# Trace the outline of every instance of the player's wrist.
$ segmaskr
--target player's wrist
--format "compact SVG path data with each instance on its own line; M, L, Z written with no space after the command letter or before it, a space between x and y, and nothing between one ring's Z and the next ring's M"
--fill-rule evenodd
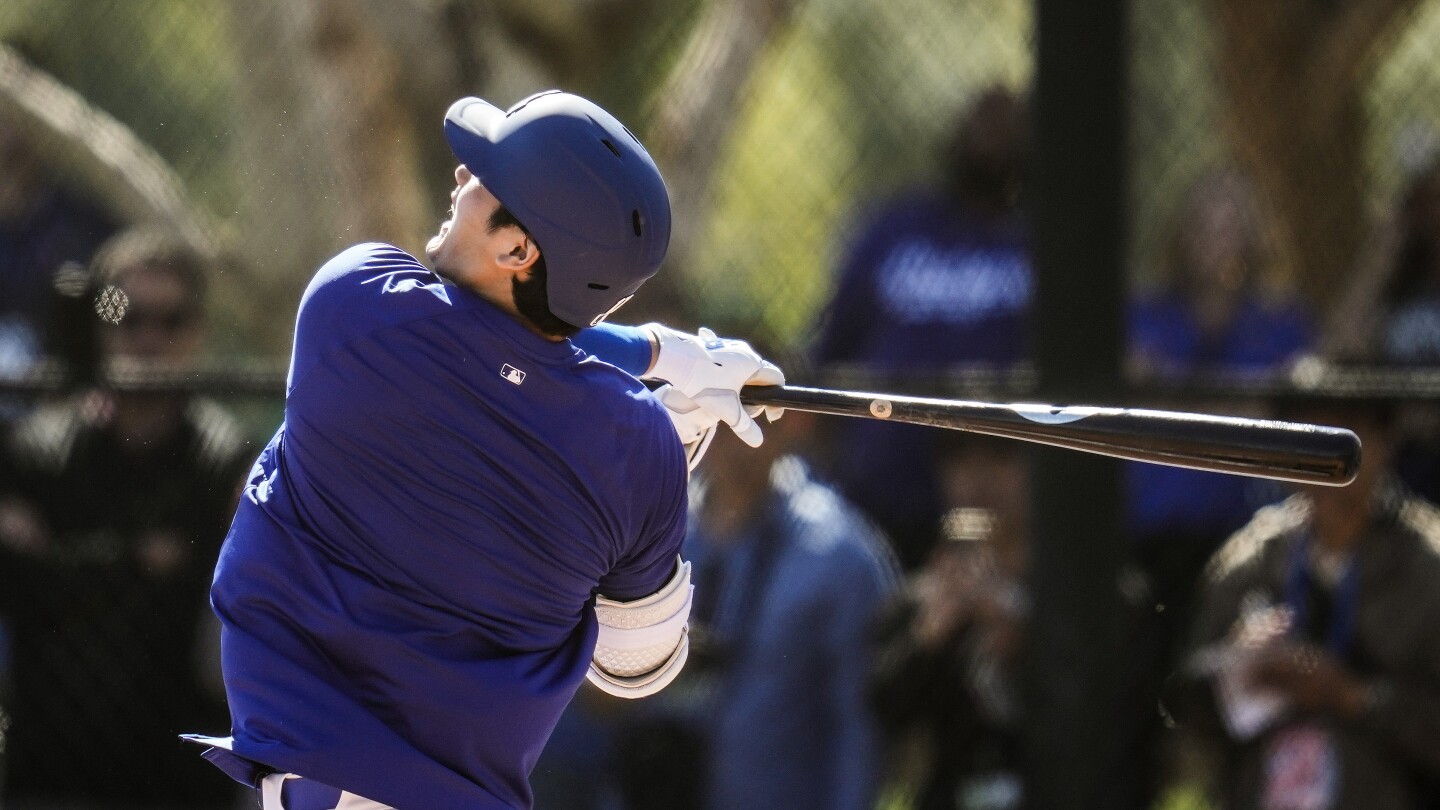
M708 362L709 352L699 337L678 331L659 323L651 322L640 327L648 333L652 346L652 363L644 377L668 382L685 392L690 393L692 378L698 365Z
M665 328L657 323L650 323L637 328L645 335L650 347L650 358L645 373L639 376L648 377L653 371L660 357L661 347L660 339L655 328L650 327Z

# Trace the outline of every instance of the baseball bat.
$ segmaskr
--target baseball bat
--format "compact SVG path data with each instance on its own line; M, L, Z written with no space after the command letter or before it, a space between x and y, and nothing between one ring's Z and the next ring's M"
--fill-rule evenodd
M1342 428L1292 422L1159 410L1015 403L1007 404L926 398L790 386L746 386L740 396L747 405L770 405L812 412L938 427L1032 442L1130 460L1303 483L1342 486L1351 483L1359 469L1361 446L1355 433Z

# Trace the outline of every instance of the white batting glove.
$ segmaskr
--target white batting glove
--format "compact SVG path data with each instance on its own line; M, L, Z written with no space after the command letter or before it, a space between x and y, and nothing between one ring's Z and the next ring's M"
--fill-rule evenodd
M705 389L692 398L687 396L670 384L659 386L653 393L665 407L686 451L688 468L693 471L708 448L718 425L722 422L729 425L739 438L751 447L758 447L763 439L760 427L741 405L738 395L732 391L721 389Z
M642 378L668 382L686 396L694 398L707 390L728 390L738 393L744 385L784 385L785 376L779 367L763 358L744 341L720 338L712 330L702 327L697 335L682 333L657 323L650 323L642 327L650 332L659 348L654 365ZM771 406L751 406L746 412L752 419L764 413L769 421L777 421L785 409Z

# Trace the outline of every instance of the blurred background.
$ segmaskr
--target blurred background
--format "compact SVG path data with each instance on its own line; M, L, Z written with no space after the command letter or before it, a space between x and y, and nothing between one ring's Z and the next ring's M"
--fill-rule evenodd
M1440 194L1440 0L1104 1L1083 9L1049 0L8 0L0 5L0 423L8 434L0 472L0 806L8 808L233 806L228 786L168 735L225 728L203 593L240 476L280 419L294 308L315 267L348 244L383 239L418 254L447 211L453 164L439 125L451 100L477 94L503 107L550 86L584 94L616 114L650 147L671 189L676 227L666 267L617 318L747 337L780 362L793 382L989 400L1036 399L1273 416L1302 398L1340 425L1383 423L1382 476L1349 513L1378 516L1351 534L1398 532L1375 502L1408 504L1403 531L1440 548L1440 525L1419 518L1440 488ZM720 640L667 697L641 710L583 691L535 774L540 807L1432 807L1439 799L1440 647L1435 631L1405 637L1371 600L1439 613L1435 598L1373 584L1294 595L1307 565L1269 551L1242 588L1211 557L1258 512L1295 492L1273 482L1138 466L881 426L800 417L787 443L819 486L849 504L870 574L838 573L828 584L874 594L839 645L868 654L827 660L801 621L789 642L742 643L784 617L704 615ZM1290 639L1305 642L1302 613L1338 676L1317 687L1246 674L1239 711L1268 699L1283 707L1247 737L1214 691L1225 633L1201 642L1199 624L1244 625L1236 592L1291 610ZM856 746L767 777L726 755L738 726L763 736L789 703L765 657L803 648L817 656L793 692L847 692L775 745L854 737ZM740 602L811 586L825 617L841 614L824 582L793 586L752 568ZM794 496L794 467L768 459L750 501ZM1304 517L1273 532L1281 544L1328 533ZM774 544L696 515L696 534ZM745 470L720 459L705 472L716 493ZM758 783L742 800L715 787L727 772ZM1332 616L1352 616L1353 639L1326 647ZM1279 770L1300 749L1310 781ZM1385 711L1419 724L1396 732ZM1374 742L1387 729L1415 744ZM657 795L653 774L679 774Z

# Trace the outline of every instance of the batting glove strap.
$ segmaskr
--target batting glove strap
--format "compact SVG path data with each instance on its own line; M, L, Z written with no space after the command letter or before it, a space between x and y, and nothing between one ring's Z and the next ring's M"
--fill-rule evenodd
M603 595L597 595L595 611L603 634L606 629L631 630L658 625L679 615L688 616L693 588L691 581L692 564L677 555L675 572L667 583L654 593L640 599L624 602L611 599Z

